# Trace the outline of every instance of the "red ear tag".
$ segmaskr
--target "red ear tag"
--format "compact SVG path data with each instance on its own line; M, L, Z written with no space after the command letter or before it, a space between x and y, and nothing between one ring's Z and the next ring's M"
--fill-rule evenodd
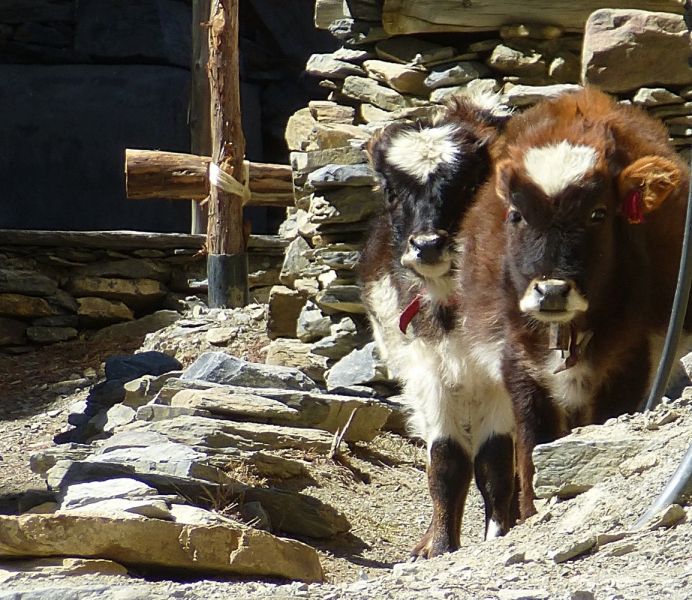
M641 200L642 196L640 189L633 189L628 193L623 202L622 207L622 212L627 217L629 224L638 224L642 223L644 219Z

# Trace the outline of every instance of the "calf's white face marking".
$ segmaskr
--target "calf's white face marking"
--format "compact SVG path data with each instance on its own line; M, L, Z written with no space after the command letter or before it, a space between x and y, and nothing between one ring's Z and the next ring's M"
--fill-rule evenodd
M426 128L416 131L407 131L393 139L391 145L387 151L387 162L416 179L424 185L442 164L452 164L457 160L458 148L453 139L453 135L456 130L456 125L448 124L436 127Z
M593 147L585 145L574 145L564 140L560 142L540 147L531 148L524 154L524 166L529 176L540 189L549 197L555 196L571 185L579 182L597 163L597 152Z

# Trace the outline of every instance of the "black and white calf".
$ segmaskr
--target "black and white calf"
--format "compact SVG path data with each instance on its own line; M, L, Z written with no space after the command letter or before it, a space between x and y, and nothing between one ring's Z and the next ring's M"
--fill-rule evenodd
M471 344L465 321L464 297L457 271L464 268L464 242L460 232L464 216L491 172L493 148L508 114L495 97L481 96L457 100L440 119L429 122L398 122L387 127L370 143L370 157L373 167L386 181L385 205L375 219L360 264L364 298L378 346L391 371L401 380L410 411L409 428L427 443L429 488L434 513L428 531L412 551L413 556L432 557L459 548L464 503L474 474L486 504L486 540L506 533L513 522L514 476L513 410L500 378L500 335Z

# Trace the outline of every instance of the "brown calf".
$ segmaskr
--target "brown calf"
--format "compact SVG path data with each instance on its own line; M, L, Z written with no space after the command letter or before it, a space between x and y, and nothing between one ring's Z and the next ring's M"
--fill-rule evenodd
M669 144L666 127L639 109L621 105L598 91L587 89L537 106L512 119L506 128L506 146L490 181L468 214L461 236L472 258L459 273L460 284L469 296L469 318L476 339L484 339L500 319L504 327L503 377L512 401L517 427L517 460L520 483L520 508L523 519L534 513L532 452L536 444L554 440L578 425L604 421L609 417L636 410L651 384L674 294L683 231L689 172Z

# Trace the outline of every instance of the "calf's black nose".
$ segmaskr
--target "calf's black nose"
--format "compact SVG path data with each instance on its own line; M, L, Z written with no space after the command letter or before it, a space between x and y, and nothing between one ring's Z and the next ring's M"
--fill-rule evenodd
M553 280L535 282L535 290L539 297L540 310L545 311L566 311L568 296L574 285L570 281Z
M436 233L432 234L428 233L427 234L413 235L409 238L409 243L411 247L417 254L421 262L427 264L432 264L439 261L445 244L446 234Z

